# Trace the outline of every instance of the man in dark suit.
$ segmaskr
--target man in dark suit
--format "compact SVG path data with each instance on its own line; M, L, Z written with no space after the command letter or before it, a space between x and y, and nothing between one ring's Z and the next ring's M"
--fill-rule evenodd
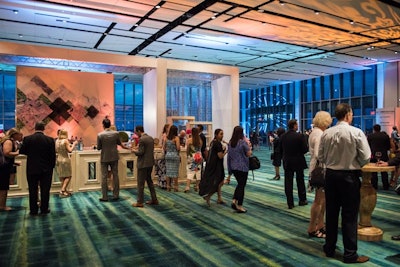
M306 191L304 179L304 171L307 167L306 161L304 155L308 151L308 147L304 135L300 133L297 133L298 127L297 120L293 119L288 122L288 131L281 136L281 145L280 143L282 154L283 164L285 179L284 178L285 193L286 195L288 208L291 209L294 207L293 192L293 183L294 173L296 173L296 179L298 192L299 202L299 206L303 206L308 204L306 197Z
M371 150L372 156L370 162L375 163L380 160L385 161L389 160L388 156L388 152L390 149L390 138L388 134L384 132L381 132L381 125L377 124L373 126L373 133L369 135L367 139ZM381 172L382 183L384 191L389 189L388 172ZM371 178L371 184L377 191L378 187L378 177L377 173L372 173Z
M108 202L108 186L107 182L108 174L108 167L110 166L113 177L113 200L119 200L119 187L118 164L119 156L117 147L120 146L125 149L130 149L121 143L119 135L117 131L111 129L111 121L107 118L105 118L102 123L103 125L104 131L98 134L97 139L97 149L101 151L101 168L102 180L101 184L102 192L102 198L98 199L102 202Z
M151 200L146 202L146 204L153 205L157 205L159 204L152 179L152 176L151 176L154 163L154 139L150 136L145 133L143 126L136 126L135 130L136 134L140 137L138 147L132 150L134 154L138 157L137 162L138 173L137 186L137 202L132 204L133 207L143 207L144 199L144 187L146 181L149 188L151 196Z
M40 186L41 199L40 210L41 214L47 214L50 212L49 207L49 199L52 180L53 169L55 165L56 156L54 139L44 134L45 124L42 122L37 122L35 126L35 133L24 138L19 153L27 155L27 163L26 172L29 189L29 195L30 215L37 215L39 210L38 201L38 186Z

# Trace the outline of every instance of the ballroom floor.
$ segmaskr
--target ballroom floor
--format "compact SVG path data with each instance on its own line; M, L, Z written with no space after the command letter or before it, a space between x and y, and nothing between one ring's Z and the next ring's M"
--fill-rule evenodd
M57 194L51 196L50 205L51 213L46 216L29 217L28 197L9 198L8 204L13 207L13 212L0 212L0 266L136 266L314 266L345 266L340 259L343 248L341 235L338 240L338 253L336 258L326 258L322 251L323 239L308 238L307 231L310 209L314 194L308 192L309 205L287 209L283 188L283 178L279 181L270 180L274 175L267 147L255 152L261 160L262 168L254 172L255 180L250 173L247 186L244 205L249 211L244 214L235 213L228 205L218 205L214 195L211 207L207 206L204 200L193 191L184 194L182 183L180 192L169 192L156 188L160 205L134 209L131 205L136 199L136 188L121 190L121 198L118 202L99 203L100 191L76 193L71 197L60 199ZM400 234L400 196L391 191L378 191L378 202L373 214L372 223L384 230L383 240L379 242L369 242L359 241L359 254L369 256L371 260L361 266L400 266L400 242L390 240L391 235ZM236 184L234 177L230 185L223 186L223 197L229 203ZM145 194L146 200L150 197L146 188ZM296 205L298 199L294 190Z

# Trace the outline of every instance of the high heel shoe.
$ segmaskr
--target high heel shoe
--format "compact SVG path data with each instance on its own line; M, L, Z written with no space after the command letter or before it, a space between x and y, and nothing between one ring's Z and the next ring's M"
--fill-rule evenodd
M276 175L273 179L274 180L280 180L280 175Z

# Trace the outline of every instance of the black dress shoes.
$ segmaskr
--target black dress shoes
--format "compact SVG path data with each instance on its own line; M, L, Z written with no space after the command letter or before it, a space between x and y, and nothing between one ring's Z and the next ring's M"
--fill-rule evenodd
M347 264L356 263L364 263L368 261L369 261L369 257L365 256L358 256L356 259L352 260L348 260L344 259L344 263L349 263Z
M299 206L303 206L308 205L308 201L306 200L302 201L299 201Z
M106 199L100 198L99 201L102 202L108 202L108 199Z
M394 235L396 236L392 236L391 239L396 241L400 241L400 235Z
M41 211L41 215L45 215L50 213L50 209L48 209L44 211Z

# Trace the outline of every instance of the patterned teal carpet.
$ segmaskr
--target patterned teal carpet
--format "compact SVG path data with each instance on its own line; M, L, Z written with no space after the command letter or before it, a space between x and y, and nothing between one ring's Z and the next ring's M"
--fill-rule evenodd
M345 266L341 260L342 242L339 236L337 259L326 258L322 251L323 239L308 239L307 228L309 217L310 205L287 210L283 189L283 180L277 181L268 180L274 176L269 157L269 150L265 149L254 152L262 160L262 169L255 171L254 182L250 174L246 192L244 205L249 211L245 214L237 214L227 205L218 205L214 195L211 207L207 207L204 200L195 193L169 192L156 188L160 206L147 206L142 209L130 207L136 199L136 189L121 190L121 200L117 202L99 203L100 192L75 193L71 198L60 199L57 195L52 195L50 202L51 213L46 216L29 217L28 197L11 198L8 203L16 210L0 213L0 266L175 266ZM362 266L400 266L400 242L390 240L391 235L400 234L400 197L392 191L386 192L378 191L378 202L373 215L373 224L384 230L383 240L379 242L369 242L359 241L359 253L371 257L370 261ZM233 177L231 184L223 187L223 197L229 204L236 183ZM307 198L311 203L315 195L308 192ZM145 194L148 200L149 195L146 188Z

